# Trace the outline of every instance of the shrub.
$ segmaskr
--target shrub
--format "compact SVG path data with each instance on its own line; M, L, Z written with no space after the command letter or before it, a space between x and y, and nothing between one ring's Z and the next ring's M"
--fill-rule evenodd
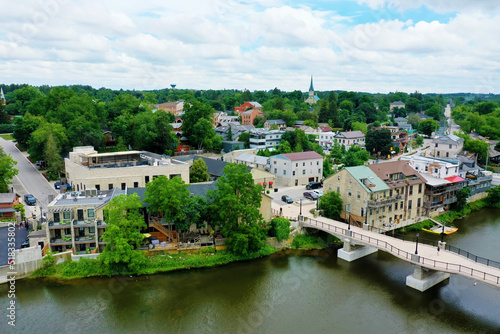
M278 241L287 240L290 234L290 222L289 220L282 217L277 217L272 220L270 226L271 224L271 227L269 231L270 236L275 236Z
M200 253L203 254L208 254L215 253L215 248L213 247L203 247L202 249L201 247Z
M303 234L296 236L292 243L292 249L300 249L304 250L315 249L321 249L325 247L326 247L326 242L318 236L306 235L307 234Z

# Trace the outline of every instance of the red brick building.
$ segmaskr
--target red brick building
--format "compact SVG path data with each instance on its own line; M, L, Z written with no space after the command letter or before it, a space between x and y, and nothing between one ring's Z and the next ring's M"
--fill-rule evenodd
M15 219L15 214L16 210L14 209L14 205L19 204L19 197L14 193L0 193L0 219Z

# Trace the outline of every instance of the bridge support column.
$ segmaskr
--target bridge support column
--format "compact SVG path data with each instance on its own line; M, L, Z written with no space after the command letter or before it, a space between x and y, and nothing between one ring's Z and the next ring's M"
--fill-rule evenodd
M374 247L359 245L353 245L350 238L344 238L344 244L343 248L338 250L337 257L349 262L351 262L358 259L376 252L379 250Z
M414 273L406 277L406 285L422 292L428 289L449 278L450 274L445 272L435 271L430 269L424 268L418 265L415 265Z

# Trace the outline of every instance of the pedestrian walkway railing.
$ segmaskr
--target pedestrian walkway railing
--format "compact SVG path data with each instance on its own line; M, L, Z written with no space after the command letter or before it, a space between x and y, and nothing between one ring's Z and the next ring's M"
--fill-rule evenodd
M468 266L454 263L445 262L423 257L413 253L398 248L387 242L376 237L363 235L363 234L310 218L306 218L303 224L320 229L327 232L330 232L336 235L349 237L384 250L400 258L409 262L416 263L428 268L455 273L481 280L493 285L500 286L500 276L491 274Z

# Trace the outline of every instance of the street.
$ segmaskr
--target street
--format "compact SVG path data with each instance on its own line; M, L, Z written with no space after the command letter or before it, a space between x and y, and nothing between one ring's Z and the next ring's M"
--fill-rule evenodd
M21 197L21 201L24 201L24 194L31 194L37 199L36 212L37 216L41 207L46 210L50 200L58 194L54 188L18 149L13 141L8 141L0 137L0 144L3 148L6 154L10 154L14 160L19 163L14 167L19 170L19 174L12 179L15 192ZM28 216L33 212L35 212L35 207L26 205L26 215Z

